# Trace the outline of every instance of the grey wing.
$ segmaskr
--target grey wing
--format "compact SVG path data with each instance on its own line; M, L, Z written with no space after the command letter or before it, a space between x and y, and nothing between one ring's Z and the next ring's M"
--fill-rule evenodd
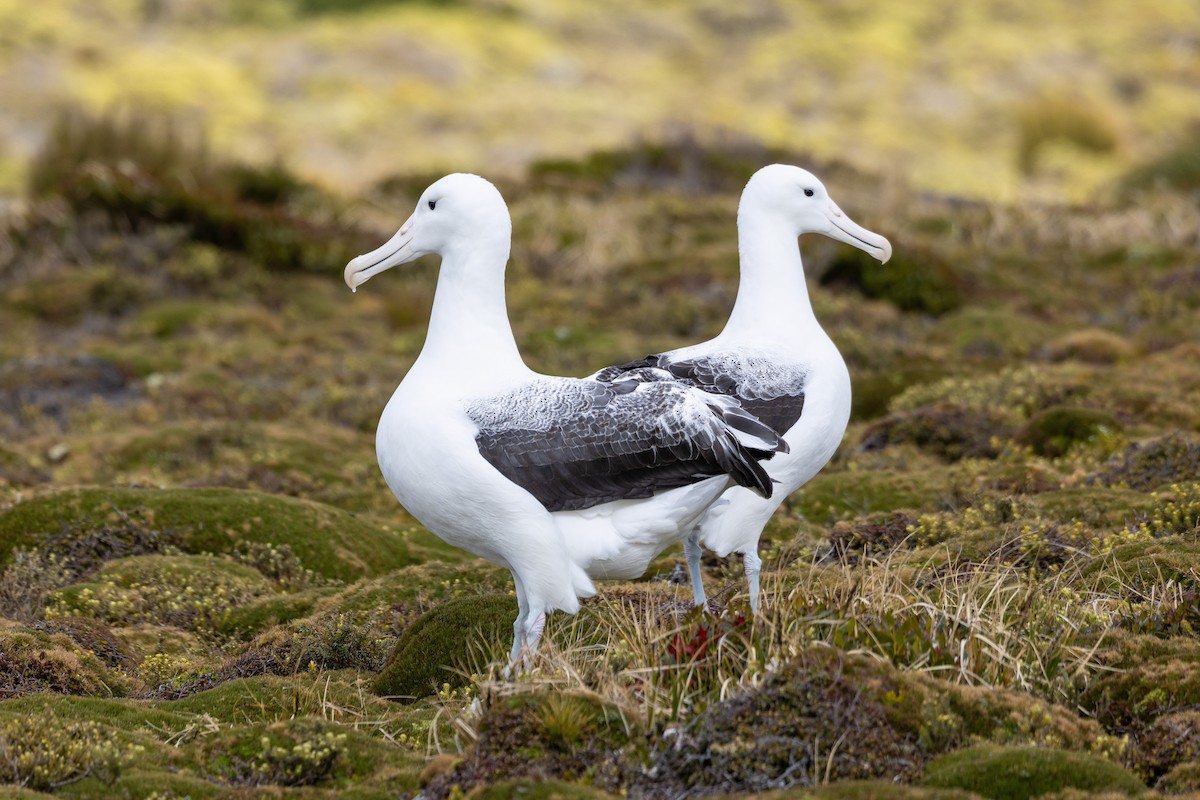
M759 463L786 446L779 437L729 398L707 395L671 380L627 379L613 384L587 379L545 378L506 393L474 402L467 413L479 428L476 443L483 457L507 478L530 492L550 511L582 509L614 500L645 498L663 490L687 485L722 473L769 498L773 483Z
M598 380L617 381L628 375L642 375L651 370L660 371L686 384L707 392L735 397L747 412L759 419L779 435L784 435L800 418L804 409L806 372L799 366L778 363L760 354L717 353L677 359L671 353L650 355L642 359L607 368L595 374Z

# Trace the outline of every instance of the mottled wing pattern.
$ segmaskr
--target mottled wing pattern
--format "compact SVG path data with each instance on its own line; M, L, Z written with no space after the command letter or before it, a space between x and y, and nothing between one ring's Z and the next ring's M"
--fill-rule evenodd
M758 461L787 446L776 435L729 398L706 394L678 383L666 373L624 376L616 382L546 377L496 396L476 400L466 410L479 429L476 439L480 454L508 479L528 490L550 511L582 509L618 499L645 498L666 489L687 485L714 475L728 474L738 483L770 496L773 484Z
M656 354L625 364L606 368L596 375L597 381L619 381L628 373L641 374L656 370L704 391L735 397L747 411L780 435L785 434L800 418L804 408L806 372L801 368L780 363L766 356L752 353L720 352L672 361L672 354Z

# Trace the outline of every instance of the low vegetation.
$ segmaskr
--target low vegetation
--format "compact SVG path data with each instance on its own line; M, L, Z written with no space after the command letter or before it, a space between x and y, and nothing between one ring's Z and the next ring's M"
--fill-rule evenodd
M4 796L123 797L571 797L1017 797L1034 787L1057 798L1200 792L1200 599L1200 375L1196 308L1194 200L1154 182L1141 185L1139 205L1021 208L971 203L897 188L888 200L875 177L840 164L821 172L845 210L891 237L898 256L893 276L811 236L802 242L815 308L849 363L857 397L851 426L831 465L781 507L764 536L763 608L749 614L739 560L704 557L711 607L693 611L680 552L665 552L642 581L604 584L575 617L553 615L530 673L502 679L516 605L508 573L440 543L394 503L376 468L372 432L381 408L421 345L435 278L432 263L392 272L354 296L340 283L341 252L375 245L389 234L343 223L370 215L275 166L256 168L222 161L169 123L135 117L66 117L39 165L30 203L5 217L0 239L0 314L16 322L0 342L0 773ZM814 161L749 143L712 147L692 139L611 149L579 161L545 162L505 184L516 232L508 285L510 310L521 348L535 369L570 374L707 337L719 331L737 286L733 216L741 183L765 158ZM426 177L402 174L379 185L375 196L404 216Z

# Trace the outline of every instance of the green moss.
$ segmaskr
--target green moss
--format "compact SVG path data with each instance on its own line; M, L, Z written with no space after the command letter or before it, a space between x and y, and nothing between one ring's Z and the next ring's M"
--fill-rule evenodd
M797 510L813 521L818 522L869 513L904 509L917 510L932 510L940 506L944 498L950 495L947 472L941 470L928 469L921 471L858 471L822 472L807 483L789 503L794 503Z
M310 423L298 428L293 426L229 421L203 424L166 425L140 432L132 438L123 437L106 448L101 442L103 464L92 468L111 478L110 483L154 483L226 486L251 489L315 500L353 511L369 509L375 499L388 497L388 489L381 479L369 437L335 425Z
M18 503L0 515L0 551L38 543L42 538L69 530L71 537L85 536L89 529L120 521L121 512L141 527L166 533L171 543L189 553L226 553L254 541L289 545L305 566L331 579L346 580L375 575L432 558L459 560L465 556L421 529L388 530L368 519L317 503L247 491L224 489L137 489L95 488L71 490Z
M961 789L947 789L906 785L880 781L843 781L802 792L794 790L778 793L764 793L754 795L755 800L849 800L976 800L981 796Z
M842 286L859 291L868 298L890 301L902 310L940 316L956 309L962 304L964 294L962 280L953 269L937 252L917 247L899 248L887 264L881 264L862 250L846 248L821 277L821 284L827 286Z
M1072 447L1113 441L1123 428L1111 415L1095 409L1061 406L1057 406L1035 413L1017 434L1017 441L1031 447L1036 454L1049 457L1057 457L1066 454Z
M924 450L947 460L954 461L964 458L991 458L998 455L1002 441L1012 434L1011 423L1001 415L985 409L977 410L939 403L910 411L898 412L870 426L863 432L860 447L866 450L875 450L896 444L911 443Z
M217 621L216 628L220 632L247 638L276 625L290 622L309 615L320 600L336 593L334 586L295 592L287 592L257 598L249 602L232 607Z
M1083 570L1084 578L1099 578L1104 586L1116 591L1131 586L1140 590L1167 582L1184 583L1191 586L1200 583L1200 539L1194 536L1170 536L1152 539L1136 535L1132 541L1124 541L1119 537L1113 540L1109 554L1086 565Z
M1158 187L1165 187L1178 190L1194 190L1200 187L1200 144L1194 134L1185 137L1173 147L1127 173L1120 183L1126 193Z
M1004 307L987 308L979 306L966 306L941 318L931 334L932 341L952 347L959 357L971 360L994 361L1014 360L1026 357L1053 335L1053 329L1045 324Z
M512 575L508 570L480 559L460 563L435 561L407 566L376 578L360 580L332 598L326 605L329 609L344 613L376 613L390 608L413 618L436 606L453 599L469 598L482 593L511 593L513 589Z
M555 780L526 780L505 781L484 787L471 795L474 800L608 800L617 796L588 785Z
M1079 753L1045 748L1023 747L1003 748L985 745L965 749L939 757L929 764L923 775L923 783L928 786L965 789L992 800L1020 800L1070 788L1092 791L1118 792L1130 796L1143 793L1146 788L1136 776L1110 761Z
M118 797L163 798L167 800L174 798L191 798L195 800L203 800L229 797L229 789L195 775L182 772L176 767L162 767L156 768L146 766L123 769L117 779L109 786L90 779L56 791L54 796L84 800L102 797Z
M1102 329L1087 329L1066 334L1048 343L1045 348L1045 356L1052 361L1074 360L1090 364L1105 365L1115 364L1125 360L1132 355L1133 349L1129 342L1121 336Z
M1153 501L1143 493L1120 489L1083 486L1044 492L1030 496L1028 500L1029 513L1034 513L1064 523L1078 521L1099 530L1119 530L1129 525L1153 509Z
M482 654L485 661L501 656L493 650L500 643L511 644L512 626L517 614L516 598L505 595L481 595L454 599L437 606L408 627L398 642L383 671L376 681L374 688L379 695L402 698L420 698L435 692L446 682L455 687L466 685L467 679L456 670L480 660Z

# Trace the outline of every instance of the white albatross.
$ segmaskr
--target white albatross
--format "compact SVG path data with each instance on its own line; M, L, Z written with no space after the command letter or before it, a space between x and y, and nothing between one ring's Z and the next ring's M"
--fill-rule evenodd
M661 370L684 384L737 398L743 407L783 437L790 449L764 465L776 486L770 497L733 486L701 517L697 529L683 540L696 606L706 602L700 569L701 544L722 556L735 552L743 554L751 608L757 611L761 560L756 551L764 526L785 498L819 472L833 455L845 432L851 409L851 385L844 359L815 317L807 289L797 239L804 233L818 233L859 248L884 263L893 251L887 239L856 224L833 202L823 184L810 172L793 166L776 164L762 168L751 177L743 191L737 217L741 283L727 326L713 340L599 371L593 378L616 381L627 371Z
M509 667L535 650L549 610L578 611L579 599L595 592L588 570L604 578L640 576L653 556L691 530L706 507L734 482L769 496L772 486L759 461L786 447L775 433L744 411L737 399L708 393L661 376L660 371L627 370L615 381L544 376L527 368L519 354L505 306L504 273L510 250L511 222L506 204L493 185L475 175L453 174L439 180L424 191L413 214L385 245L348 263L343 277L352 290L386 269L436 252L442 259L425 345L382 412L375 441L380 468L392 492L412 515L445 541L511 570L519 603Z

